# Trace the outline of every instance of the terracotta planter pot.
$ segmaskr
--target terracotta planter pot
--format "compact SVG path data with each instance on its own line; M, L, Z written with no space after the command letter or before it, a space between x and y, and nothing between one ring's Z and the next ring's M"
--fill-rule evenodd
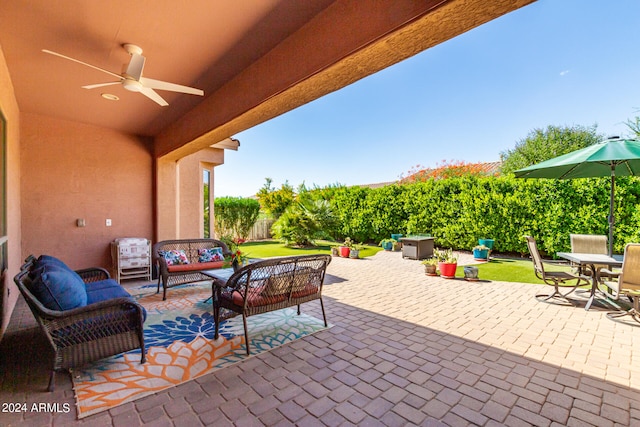
M441 277L446 278L454 278L457 266L457 263L451 263L439 262L438 264L438 268L440 272Z
M428 276L437 276L437 266L435 265L425 265L425 274Z

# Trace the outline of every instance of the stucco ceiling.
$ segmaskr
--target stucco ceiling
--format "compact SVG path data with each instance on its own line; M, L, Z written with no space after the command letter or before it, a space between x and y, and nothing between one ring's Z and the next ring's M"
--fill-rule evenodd
M297 1L271 0L214 1L210 0L169 1L149 0L120 0L98 1L76 0L12 0L0 2L0 42L9 70L20 110L97 125L135 134L153 136L203 101L202 97L158 90L170 105L162 107L140 94L127 91L119 85L89 90L80 87L84 85L113 81L109 75L82 65L43 53L41 49L49 49L119 74L130 57L121 45L131 43L141 46L146 60L144 76L203 89L206 95L212 93L305 24L335 0ZM109 101L100 96L105 92L117 95L120 101Z
M107 0L9 0L0 2L0 44L9 72L20 111L95 125L133 134L154 137L155 156L174 160L207 147L250 127L304 104L536 0L335 0ZM162 107L141 94L128 91L120 85L85 90L82 86L114 81L114 77L95 69L41 52L48 49L117 74L122 72L130 57L123 45L128 43L140 46L146 59L143 75L148 78L204 89L205 97L157 90L170 105ZM104 99L102 93L110 93L120 98L117 102Z

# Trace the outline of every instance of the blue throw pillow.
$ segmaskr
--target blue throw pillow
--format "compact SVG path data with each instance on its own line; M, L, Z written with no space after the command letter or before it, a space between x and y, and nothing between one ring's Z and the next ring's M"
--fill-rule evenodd
M50 265L59 266L69 270L71 270L63 261L55 257L49 255L45 255L43 254L38 258L36 263L36 267L40 267L46 265Z
M51 264L46 264L33 271L34 277L31 283L30 290L39 301L46 307L52 310L62 311L84 306L87 304L87 295L84 282L78 274L59 265Z

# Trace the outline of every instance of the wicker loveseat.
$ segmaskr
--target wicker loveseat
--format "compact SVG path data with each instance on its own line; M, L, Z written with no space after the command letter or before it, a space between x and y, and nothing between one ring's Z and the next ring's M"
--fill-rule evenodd
M320 303L325 327L327 322L321 293L326 269L331 260L331 255L304 255L269 259L249 264L237 270L228 280L214 279L212 288L215 329L215 340L219 335L219 326L222 318L227 318L239 314L243 316L243 322L247 355L251 352L247 327L247 317L267 312L295 306L300 314L300 304L317 299Z
M143 331L143 323L147 312L114 280L110 279L108 272L101 268L90 268L73 272L61 261L53 257L43 255L37 259L33 256L28 257L14 280L52 348L54 352L54 361L49 383L48 391L53 391L55 383L55 371L82 366L87 363L136 349L141 350L141 364L146 362Z
M178 240L168 240L157 242L153 247L153 262L157 264L159 272L157 292L159 292L161 283L163 288L163 300L166 300L167 289L177 285L212 279L201 271L221 268L224 264L222 258L230 256L230 251L225 243L216 239L180 239Z

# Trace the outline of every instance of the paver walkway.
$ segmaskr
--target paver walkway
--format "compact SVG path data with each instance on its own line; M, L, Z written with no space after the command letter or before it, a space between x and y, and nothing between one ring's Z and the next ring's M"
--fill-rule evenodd
M420 262L402 259L399 252L381 252L374 257L361 260L334 258L329 268L324 300L331 328L191 382L76 422L70 381L66 375L57 375L58 387L54 393L41 392L47 387L47 352L29 314L21 304L12 320L11 330L0 347L2 375L1 402L48 402L72 405L71 413L0 413L0 425L190 426L195 425L398 426L402 425L617 426L640 425L640 329L608 320L602 308L565 307L537 302L534 296L543 286L498 282L470 282L425 276ZM304 311L320 316L319 303L303 304Z

